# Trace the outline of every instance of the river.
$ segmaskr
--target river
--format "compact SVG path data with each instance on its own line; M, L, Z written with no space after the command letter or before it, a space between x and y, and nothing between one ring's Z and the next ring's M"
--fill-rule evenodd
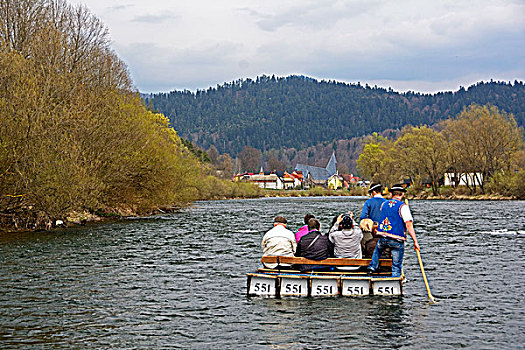
M254 349L380 348L423 349L433 348L516 349L525 347L525 308L522 302L525 291L524 275L525 267L525 201L414 201L410 203L431 289L438 303L431 306L426 300L426 292L410 240L405 253L404 271L407 276L403 297L359 297L267 299L246 297L246 273L258 269L260 256L260 241L276 214L285 215L293 231L300 226L305 213L310 212L319 217L324 231L334 215L352 209L358 216L365 199L356 197L278 198L198 202L194 207L175 213L55 231L0 235L0 349L96 349L117 348L168 349L176 348L217 349L245 348Z

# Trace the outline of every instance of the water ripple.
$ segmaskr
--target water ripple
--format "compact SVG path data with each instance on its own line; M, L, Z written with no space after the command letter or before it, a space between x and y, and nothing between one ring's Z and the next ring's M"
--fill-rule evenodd
M246 298L246 273L259 267L261 238L276 215L285 215L292 231L300 227L305 213L312 212L321 220L322 230L326 230L333 216L351 210L358 215L366 198L285 198L200 202L194 207L175 213L47 233L28 233L0 236L0 345L2 349L37 348L59 349L64 348L179 348L322 349L395 347L405 349L438 348L522 348L525 343L525 312L521 302L525 289L520 273L525 267L523 255L525 248L523 214L525 206L523 201L410 201L430 287L439 304L429 305L415 254L408 243L405 255L405 273L407 277L402 298L374 297L355 298L279 299Z

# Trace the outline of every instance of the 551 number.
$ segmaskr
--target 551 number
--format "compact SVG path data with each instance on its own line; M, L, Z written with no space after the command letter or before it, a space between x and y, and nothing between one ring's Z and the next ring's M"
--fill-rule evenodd
M334 286L324 285L318 285L316 288L316 294L319 295L334 294L333 291Z
M266 293L270 292L270 288L271 288L270 284L258 282L256 282L253 287L254 291L255 292Z
M292 284L286 284L285 288L285 292L288 294L301 294L302 292L302 285Z
M377 293L380 294L394 294L395 292L394 287L390 286L382 286L377 288Z
M347 289L348 294L353 294L357 295L361 294L360 295L364 294L364 287L362 286L349 286Z

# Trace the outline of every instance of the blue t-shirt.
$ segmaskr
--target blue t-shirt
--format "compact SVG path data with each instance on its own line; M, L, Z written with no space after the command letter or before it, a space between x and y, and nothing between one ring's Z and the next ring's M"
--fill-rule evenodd
M375 222L379 222L380 216L380 211L381 205L387 200L381 197L374 197L367 200L364 205L362 211L360 218L362 220L368 218Z

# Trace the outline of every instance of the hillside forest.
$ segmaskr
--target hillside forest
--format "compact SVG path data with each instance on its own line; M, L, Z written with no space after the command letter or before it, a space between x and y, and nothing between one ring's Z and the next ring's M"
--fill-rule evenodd
M292 170L297 163L325 166L332 152L336 151L340 172L357 172L356 161L364 145L366 136L375 132L389 138L397 137L401 129L406 126L435 125L441 121L455 117L471 104L485 105L490 104L507 113L512 113L519 127L525 126L525 87L523 82L480 82L467 88L461 87L458 91L427 94L412 92L401 93L375 86L318 80L302 76L277 77L261 76L254 79L243 79L196 92L180 91L142 95L149 107L168 116L171 124L180 135L213 154L226 155L233 163L233 171L258 171L262 165L267 170ZM256 158L257 151L261 153L258 160L251 162L247 158ZM226 164L218 162L220 167L226 168Z

